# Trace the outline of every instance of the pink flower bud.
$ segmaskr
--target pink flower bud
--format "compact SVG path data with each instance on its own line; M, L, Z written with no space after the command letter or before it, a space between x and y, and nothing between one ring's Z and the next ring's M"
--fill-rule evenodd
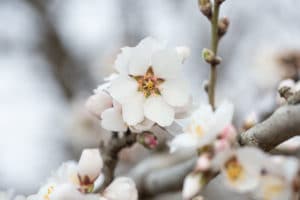
M145 147L150 149L154 149L156 148L158 144L158 140L156 136L152 133L148 132L144 132L138 135L138 142L144 146Z
M226 141L232 142L236 141L237 133L237 132L233 125L229 124L231 125L227 125L222 131L220 135L221 139L228 140Z
M196 168L194 168L198 171L204 171L208 170L211 166L211 159L209 154L207 153L205 153L201 155L197 161Z
M80 180L80 184L83 185L88 185L93 184L100 174L103 167L103 161L101 157L100 153L98 149L84 149L82 153L78 165L78 175Z

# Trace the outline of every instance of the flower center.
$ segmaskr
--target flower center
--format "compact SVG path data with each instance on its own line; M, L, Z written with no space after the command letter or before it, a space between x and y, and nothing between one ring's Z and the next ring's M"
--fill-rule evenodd
M238 161L236 157L233 157L225 163L225 167L227 176L228 177L230 181L234 182L242 178L244 174L244 170L242 166Z
M150 66L146 72L146 74L142 76L130 76L133 78L137 81L138 85L138 91L143 93L146 98L152 95L160 95L159 85L163 83L164 81L165 80L157 77L156 77L151 66Z
M47 193L43 196L44 200L50 200L50 196L51 194L54 190L54 186L50 186L47 190Z
M202 127L200 125L196 125L194 129L195 133L199 136L203 136L204 133Z

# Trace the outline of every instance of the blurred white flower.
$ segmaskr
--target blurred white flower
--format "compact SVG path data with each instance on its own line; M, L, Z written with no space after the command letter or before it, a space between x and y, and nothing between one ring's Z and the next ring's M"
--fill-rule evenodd
M257 187L259 183L260 179L261 172L263 168L263 163L266 156L262 151L256 148L252 147L245 147L239 149L235 151L229 151L222 153L226 154L218 158L221 165L221 175L226 185L230 187L230 188L239 192L247 192L251 191Z
M125 177L118 177L120 178L116 178L105 190L103 194L103 197L109 200L137 200L138 198L138 194L135 183L134 182L132 179Z
M130 126L133 126L145 120L145 117L150 120L162 126L170 126L174 120L175 112L175 107L185 107L189 100L189 96L185 82L182 77L181 68L181 59L175 49L168 49L156 40L152 38L146 38L139 43L136 47L132 48L127 47L122 49L122 53L118 57L115 63L116 68L120 74L119 77L112 81L109 91L113 98L119 102L122 106L122 113L124 121Z
M190 48L189 48L185 46L179 46L177 47L176 48L177 54L179 55L181 62L183 62L190 56L191 52Z
M280 156L274 156L266 159L264 167L264 172L261 177L260 181L260 185L255 193L258 198L265 200L273 200L290 199L294 196L296 191L294 191L295 186L294 185L294 181L298 178L299 167L299 163L297 159Z
M86 149L82 152L78 165L78 176L81 184L85 185L92 184L93 184L100 174L103 167L103 162L102 158L98 149Z
M192 198L200 192L203 186L202 184L201 186L201 181L202 175L198 173L191 173L185 177L183 187L182 195L183 199L190 199Z
M224 101L214 112L209 104L203 104L194 112L189 120L188 126L185 129L183 134L178 135L169 143L171 152L177 151L176 150L181 148L190 149L200 148L204 146L212 143L222 131L224 128L232 123L232 120L234 109L232 104L226 101Z

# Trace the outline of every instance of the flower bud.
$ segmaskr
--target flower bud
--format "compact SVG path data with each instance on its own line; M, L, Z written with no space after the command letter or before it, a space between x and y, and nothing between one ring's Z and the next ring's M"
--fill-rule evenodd
M212 5L210 1L211 0L198 0L198 3L201 11L203 15L207 17L209 19L211 19L212 15Z
M180 47L176 47L176 51L179 56L180 59L182 63L190 56L190 48L183 46L178 46Z
M204 48L202 52L202 56L204 60L208 63L210 63L214 60L215 56L215 55L212 50L205 48Z
M94 115L99 118L101 118L101 115L103 111L111 107L112 107L112 98L110 95L103 91L100 92L95 94L89 97L87 101L85 107L86 105L87 110Z
M218 34L220 39L222 36L224 36L228 29L230 21L229 23L229 21L227 17L224 17L220 19L218 23Z
M192 198L200 192L203 186L201 182L201 176L203 175L199 174L192 173L188 175L184 180L182 195L183 195L183 199L190 199Z
M103 161L101 157L100 153L98 149L86 149L82 152L78 165L78 175L81 187L82 186L88 186L88 188L83 188L89 190L91 189L94 182L98 177L100 174L103 167Z
M138 194L135 183L132 180L132 179L124 177L120 177L116 179L105 189L105 190L103 194L104 198L111 200L118 200L122 199L131 200L137 200L138 198Z
M279 91L280 96L286 99L287 99L294 94L295 90L294 92L295 83L294 80L290 79L286 79L286 80L281 81L278 88L278 93Z
M207 153L202 154L199 158L198 158L195 170L198 171L204 171L208 170L211 166L211 156Z
M144 132L140 134L138 134L138 136L137 141L145 147L149 149L154 149L156 148L158 144L158 140L156 136L152 133L148 132Z

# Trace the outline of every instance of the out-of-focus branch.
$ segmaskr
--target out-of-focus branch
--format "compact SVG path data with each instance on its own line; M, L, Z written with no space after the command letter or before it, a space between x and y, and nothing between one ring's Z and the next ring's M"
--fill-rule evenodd
M81 66L78 61L75 60L65 47L57 31L55 26L52 21L47 9L48 1L40 0L26 0L35 10L39 16L41 22L45 31L45 37L42 44L41 48L46 57L50 63L53 71L54 75L60 84L65 95L69 99L75 96L78 92L83 86L89 88L92 84L92 80L88 71Z
M145 178L143 182L142 189L142 194L145 195L153 195L167 192L179 190L181 189L183 185L183 181L186 175L192 170L195 165L196 160L192 159L187 161L183 163L178 164L174 166L152 172L148 174Z
M300 105L285 105L276 110L268 119L263 122L258 124L252 128L245 132L241 134L240 139L240 143L243 145L252 145L260 147L264 150L269 151L276 147L279 144L289 139L290 138L300 134Z
M101 186L100 191L104 190L112 181L114 177L114 172L119 159L118 160L118 155L120 151L124 148L132 146L136 141L136 133L133 133L129 131L127 131L123 137L119 137L117 133L113 133L113 135L110 141L106 145L102 144L100 146L101 153L104 163L104 167L103 171L105 178L104 182Z

